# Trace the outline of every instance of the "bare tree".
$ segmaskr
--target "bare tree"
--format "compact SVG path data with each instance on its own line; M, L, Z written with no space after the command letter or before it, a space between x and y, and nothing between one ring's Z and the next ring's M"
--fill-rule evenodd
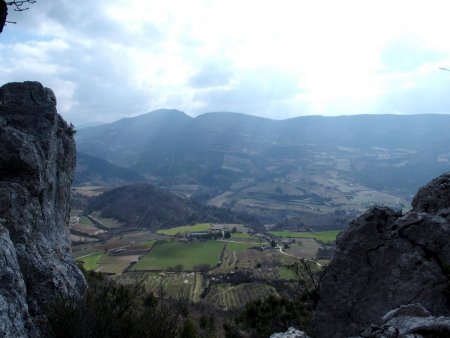
M6 22L6 19L8 10L7 5L4 0L0 0L0 34L3 30L3 28Z
M24 11L29 9L28 5L36 3L37 0L28 0L18 1L20 0L10 1L0 0L0 33L2 33L5 24L8 23L17 23L15 22L9 21L7 20L8 10L8 6L12 7L14 11L20 11L18 12Z

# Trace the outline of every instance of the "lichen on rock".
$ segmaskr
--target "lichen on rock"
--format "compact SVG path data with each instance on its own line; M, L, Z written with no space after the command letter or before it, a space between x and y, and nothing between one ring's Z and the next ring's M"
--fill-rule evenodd
M86 283L71 254L68 228L70 187L73 179L76 156L75 142L70 128L57 112L55 96L51 90L36 82L12 83L0 87L0 283L0 336L13 337L39 336L44 319L45 306L59 295L77 296L83 294L86 287Z

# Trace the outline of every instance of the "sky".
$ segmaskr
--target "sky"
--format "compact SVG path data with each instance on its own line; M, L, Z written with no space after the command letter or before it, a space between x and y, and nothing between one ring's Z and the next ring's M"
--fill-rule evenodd
M193 117L206 112L228 111L279 119L311 115L450 113L450 72L438 69L450 66L450 0L400 0L188 0L38 0L26 11L18 13L10 10L9 20L18 22L6 26L0 37L0 84L15 81L33 80L53 89L58 99L58 110L64 118L78 126L108 122L145 113L162 108L178 109Z

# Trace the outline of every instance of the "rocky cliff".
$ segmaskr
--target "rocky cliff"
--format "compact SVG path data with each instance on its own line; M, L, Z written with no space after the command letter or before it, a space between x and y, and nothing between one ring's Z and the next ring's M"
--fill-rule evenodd
M421 304L430 314L435 316L450 315L450 174L445 174L432 181L426 186L420 189L412 203L413 209L404 215L388 208L373 208L352 222L346 231L338 237L336 250L333 260L323 273L320 283L320 298L313 320L316 337L340 337L357 336L370 324L379 325L384 324L383 317L386 312L404 305L416 303Z
M67 226L69 215L68 203L75 164L75 145L72 130L56 111L56 100L52 91L35 82L11 83L0 87L0 337L25 337L42 335L43 315L46 305L59 294L70 295L79 295L83 293L86 286L84 278L74 262L70 250L69 235Z

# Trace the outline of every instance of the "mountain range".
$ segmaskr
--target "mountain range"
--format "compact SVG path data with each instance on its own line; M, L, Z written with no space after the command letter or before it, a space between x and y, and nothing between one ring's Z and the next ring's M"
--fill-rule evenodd
M79 152L105 160L112 165L124 167L160 187L195 198L214 206L221 206L257 214L267 221L275 221L285 216L322 215L327 219L335 213L354 215L374 204L382 204L407 209L412 193L432 178L450 169L450 115L364 115L331 117L308 116L282 120L275 120L234 113L209 113L193 118L180 111L163 109L132 118L127 118L108 124L78 130L76 137ZM90 181L77 175L77 184L84 184Z

